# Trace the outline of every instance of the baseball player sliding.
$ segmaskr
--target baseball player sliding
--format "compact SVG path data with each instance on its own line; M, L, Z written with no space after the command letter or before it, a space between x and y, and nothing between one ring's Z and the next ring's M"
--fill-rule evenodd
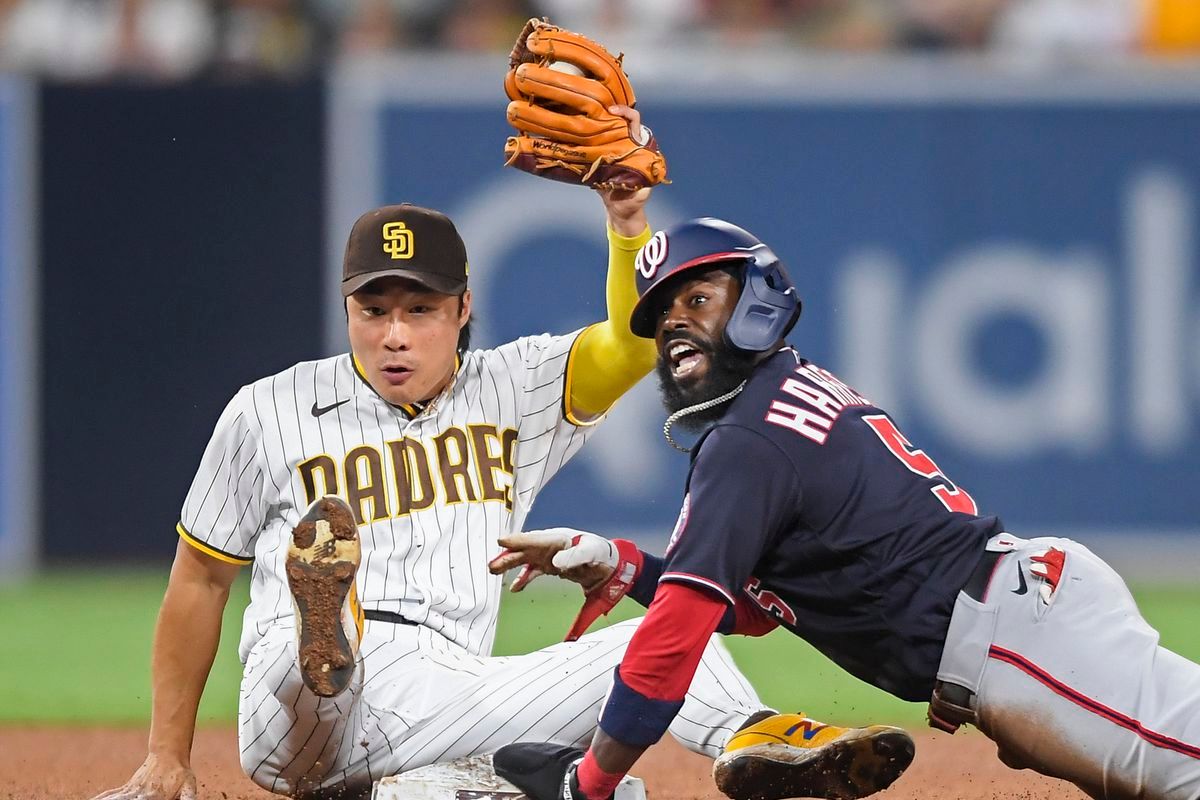
M614 670L638 625L635 620L527 655L492 658L502 579L487 568L500 538L518 533L538 493L585 441L615 400L650 370L654 346L630 333L626 322L636 300L633 257L650 236L644 210L651 189L621 182L625 173L608 171L598 185L608 220L607 320L563 336L531 335L490 350L469 350L471 301L466 248L450 219L435 211L407 204L380 207L361 216L348 236L342 285L351 353L300 364L241 388L222 412L182 507L177 552L154 638L152 719L147 758L125 785L100 795L98 800L195 798L197 785L189 758L197 707L216 650L222 610L239 569L251 564L253 580L238 653L244 664L238 723L241 763L251 780L276 793L298 795L336 790L347 798L368 791L374 780L432 763L488 752L520 739L571 745L590 741ZM741 726L770 715L716 638L709 637L670 732L685 746L712 758ZM828 735L804 744L813 758L799 770L855 767L861 741L895 741L894 728L828 729ZM649 142L635 110L619 104L604 109L627 139Z
M626 649L589 750L515 743L494 755L495 770L537 800L600 800L685 708L685 693L713 631L760 635L780 625L808 641L855 676L906 700L929 702L930 724L947 732L970 723L994 740L1004 763L1073 782L1095 798L1200 799L1200 667L1161 647L1119 576L1084 546L1061 538L1020 539L1006 532L999 518L981 515L974 499L904 435L889 415L829 372L802 358L782 340L801 313L796 289L776 255L757 238L730 223L703 217L655 234L635 259L640 296L629 323L634 334L655 340L670 442L674 424L703 432L695 446L678 524L663 559L565 528L506 536L504 565L525 564L527 569L606 583L602 606L627 592L650 610ZM811 782L791 766L804 756L791 733L807 721L778 714L735 734L713 767L717 786L736 800L768 800L811 793ZM580 627L595 617L600 596L588 595ZM829 796L844 796L854 789L831 781Z

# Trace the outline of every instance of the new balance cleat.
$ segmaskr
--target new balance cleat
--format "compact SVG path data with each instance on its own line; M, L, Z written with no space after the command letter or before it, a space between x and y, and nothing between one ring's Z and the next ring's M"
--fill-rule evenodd
M810 797L849 800L866 797L891 785L911 763L916 749L910 736L901 729L889 726L846 728L823 724L800 714L775 714L740 730L729 740L722 755L714 762L713 775L717 788L733 800L778 800L782 798Z
M359 642L362 634L363 616L357 595L355 575L361 559L361 549L355 520L349 506L337 496L326 496L315 501L293 530L287 554L286 573L296 612L299 666L304 683L314 693L323 697L335 697L349 686L354 672Z

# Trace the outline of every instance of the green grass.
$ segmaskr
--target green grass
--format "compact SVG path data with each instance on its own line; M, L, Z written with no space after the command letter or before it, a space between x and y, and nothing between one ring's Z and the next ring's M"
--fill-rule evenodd
M150 651L156 615L166 584L168 569L89 572L71 570L50 572L20 585L0 586L0 631L4 632L0 655L0 720L30 722L79 722L141 724L150 718ZM236 718L240 666L236 653L241 612L248 597L248 582L241 582L225 613L220 649L200 709L201 722L227 721Z
M0 722L145 724L150 710L149 662L152 631L168 573L164 570L91 573L79 571L53 571L23 584L0 588ZM727 646L768 705L787 710L804 710L816 716L851 723L874 721L921 724L924 706L899 701L843 673L802 641L780 630L764 638L728 637ZM559 641L576 613L580 596L575 588L544 578L521 595L506 595L496 649L497 655L524 652ZM1143 613L1161 632L1164 646L1200 662L1200 587L1137 587L1133 589ZM235 719L240 667L236 654L241 612L248 595L244 580L236 586L225 616L221 647L200 708L201 724L226 723ZM643 609L625 600L609 619L614 621L639 615Z

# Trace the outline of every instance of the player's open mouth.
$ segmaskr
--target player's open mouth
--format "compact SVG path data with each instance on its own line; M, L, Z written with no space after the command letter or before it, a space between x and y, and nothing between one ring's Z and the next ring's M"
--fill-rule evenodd
M699 349L689 342L677 340L668 345L665 351L671 374L676 379L688 378L701 369L706 362L707 356Z
M392 385L399 385L404 383L413 375L413 370L407 367L397 366L382 367L383 378Z

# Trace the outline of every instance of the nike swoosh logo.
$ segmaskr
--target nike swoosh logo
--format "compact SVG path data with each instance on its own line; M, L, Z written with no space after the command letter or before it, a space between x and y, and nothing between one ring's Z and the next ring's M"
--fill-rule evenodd
M315 400L312 406L311 411L312 416L316 418L350 401L350 397L346 399L321 408Z
M1020 595L1027 593L1028 589L1025 577L1018 562L1017 568L1019 583L1019 588L1012 590L1012 593Z

